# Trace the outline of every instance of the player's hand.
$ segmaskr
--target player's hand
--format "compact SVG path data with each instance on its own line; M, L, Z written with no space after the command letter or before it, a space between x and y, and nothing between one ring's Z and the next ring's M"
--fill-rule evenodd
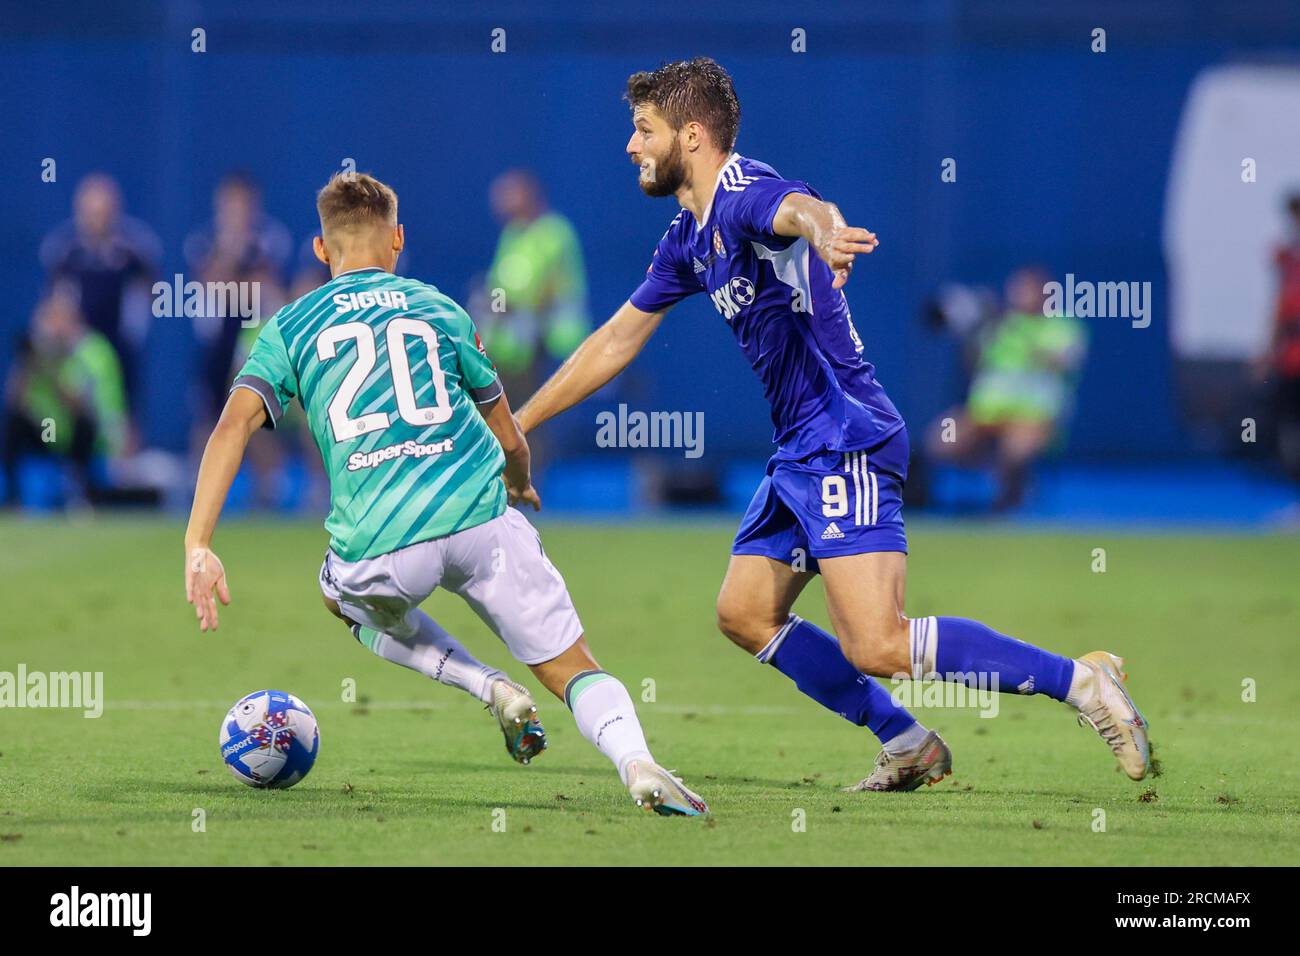
M507 485L508 499L509 505L514 506L518 505L522 502L531 506L534 511L540 511L541 505L540 498L535 488L530 482L524 489L520 490Z
M217 597L225 605L229 606L231 599L224 567L217 555L210 548L196 547L188 550L185 575L187 602L194 606L201 631L216 630L218 625Z
M831 269L834 275L832 288L839 289L845 285L851 273L856 256L860 254L869 254L878 246L878 240L875 234L864 228L848 226L841 221L831 228L816 246L816 252Z

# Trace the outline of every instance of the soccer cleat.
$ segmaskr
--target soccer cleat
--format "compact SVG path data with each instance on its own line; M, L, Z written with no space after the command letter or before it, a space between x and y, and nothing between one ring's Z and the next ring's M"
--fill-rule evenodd
M628 789L637 806L664 816L695 816L708 813L708 807L703 798L686 787L681 779L658 765L647 761L631 761L627 767Z
M492 701L487 707L497 721L503 734L507 751L514 760L525 765L547 748L547 743L544 730L537 716L537 709L530 694L523 686L507 679L497 679L492 685Z
M893 755L884 750L877 756L873 772L857 784L850 787L843 788L845 792L862 792L913 791L923 784L930 786L952 773L952 753L937 732L929 731L921 743L913 750Z
M1121 669L1124 660L1107 652L1099 651L1086 654L1075 662L1092 672L1084 691L1084 703L1079 707L1078 724L1092 727L1109 746L1123 771L1133 780L1143 780L1150 767L1148 725L1122 684L1128 677Z

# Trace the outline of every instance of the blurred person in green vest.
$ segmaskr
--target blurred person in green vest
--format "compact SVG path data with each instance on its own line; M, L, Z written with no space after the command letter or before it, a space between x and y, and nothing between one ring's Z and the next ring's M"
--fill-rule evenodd
M991 453L998 469L999 491L994 506L999 512L1015 508L1023 501L1028 474L1033 463L1058 440L1064 421L1072 409L1078 370L1086 354L1087 338L1083 322L1070 315L1046 315L1044 288L1051 278L1039 268L1023 268L1012 274L1006 285L1007 311L981 333L974 372L966 404L945 414L933 429L926 445L931 456L937 460L970 461Z
M585 338L591 327L586 305L586 278L581 248L574 228L564 216L549 208L545 194L534 175L526 170L510 170L499 175L490 186L490 200L494 215L503 226L494 259L471 307L487 352L493 356L508 394L529 396L536 390L546 357L558 363L568 357Z
M18 498L17 465L24 457L51 457L69 464L74 483L73 500L79 504L91 497L90 467L95 458L118 458L124 451L127 427L126 395L121 365L114 347L104 335L89 328L75 300L61 293L43 299L35 310L30 331L20 343L5 389L5 435L3 457L7 501Z

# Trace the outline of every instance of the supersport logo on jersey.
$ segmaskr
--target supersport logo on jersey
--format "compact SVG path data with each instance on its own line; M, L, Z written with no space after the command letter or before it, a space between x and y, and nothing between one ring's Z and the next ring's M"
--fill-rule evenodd
M442 441L426 444L410 440L363 453L357 452L349 456L347 466L349 472L374 467L382 463L402 456L420 458L432 455L439 455L452 451L454 446L453 439L449 438Z

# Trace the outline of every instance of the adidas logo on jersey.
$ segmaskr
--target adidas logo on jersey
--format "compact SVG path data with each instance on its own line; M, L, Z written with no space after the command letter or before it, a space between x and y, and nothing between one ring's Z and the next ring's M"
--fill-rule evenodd
M693 257L693 269L696 274L702 273L706 271L706 267L700 260L698 257Z
M841 539L846 536L839 528L836 522L831 522L824 531L821 536L821 540Z
M720 183L725 191L732 192L743 191L747 186L757 181L757 177L745 175L741 170L738 162L733 161L724 166L720 174Z

